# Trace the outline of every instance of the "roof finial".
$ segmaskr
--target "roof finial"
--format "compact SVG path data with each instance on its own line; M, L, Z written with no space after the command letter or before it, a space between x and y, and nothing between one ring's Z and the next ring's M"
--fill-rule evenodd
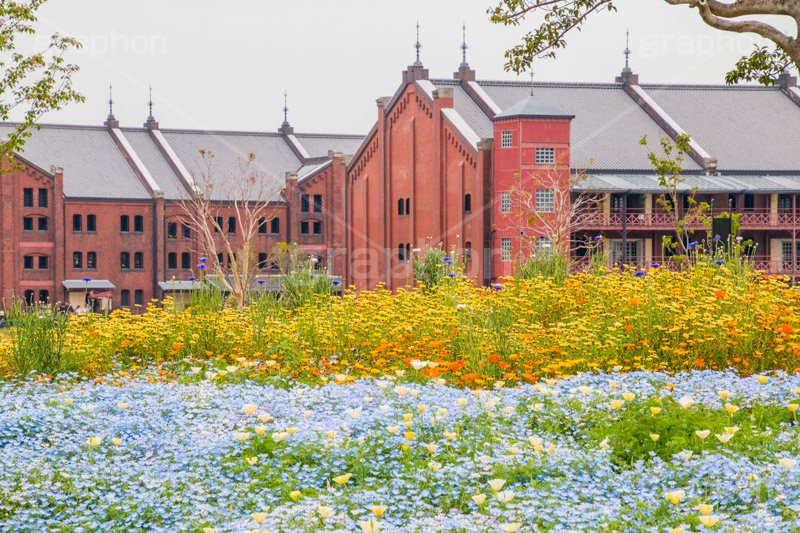
M530 96L533 96L534 94L534 72L535 71L531 70L530 75L531 79L530 90Z
M149 89L149 117L147 118L152 119L153 117L153 106L152 91L152 87L150 84Z
M288 120L288 94L285 90L284 97L284 109L283 107L284 114L284 119L283 126L287 126L289 125Z
M113 99L112 86L113 85L109 84L109 102L108 100L109 106L109 118L113 118Z
M631 70L629 64L629 58L631 54L631 51L629 47L629 37L630 33L628 28L626 31L626 48L624 52L625 58L625 66L624 71L626 72L630 72Z
M422 46L420 42L419 34L419 30L420 26L418 21L416 25L417 39L415 44L416 52L416 60L414 66L420 67L423 66L420 60L420 50Z
M462 60L461 67L469 67L466 57L466 51L468 47L466 43L466 26L463 22L462 27L463 38L461 47L462 49Z

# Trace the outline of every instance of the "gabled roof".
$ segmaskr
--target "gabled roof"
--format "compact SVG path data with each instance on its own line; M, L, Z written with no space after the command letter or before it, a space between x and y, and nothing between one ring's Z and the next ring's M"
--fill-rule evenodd
M323 157L327 157L329 150L337 151L347 155L353 155L359 147L364 138L364 135L342 135L320 134L296 134L295 136L306 150L312 158Z
M763 175L744 175L740 176L720 175L697 175L689 174L684 176L684 181L679 184L677 189L682 192L688 192L693 190L700 193L744 193L800 192L800 174L796 175L769 176ZM652 174L591 174L586 176L585 180L576 184L576 190L588 191L621 192L629 191L638 193L651 192L664 192L659 184L658 177Z
M153 141L148 131L141 128L122 128L122 132L141 161L163 192L165 200L179 200L187 195L188 191Z
M23 146L20 155L42 168L47 169L54 165L64 166L64 194L66 198L109 199L121 199L142 200L152 198L116 145L107 128L103 127L57 125L41 125L40 130L34 130ZM13 129L11 124L0 124L0 136L8 133Z
M532 95L531 95L493 117L493 120L517 118L562 118L571 119L576 117L562 111L556 107Z

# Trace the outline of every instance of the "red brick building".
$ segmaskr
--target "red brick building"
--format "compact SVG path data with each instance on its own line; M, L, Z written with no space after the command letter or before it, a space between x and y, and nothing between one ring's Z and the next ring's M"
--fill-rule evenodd
M523 247L510 205L511 192L527 189L543 217L553 211L552 190L529 185L528 176L553 168L573 175L582 170L589 176L581 185L580 194L605 193L606 201L581 220L580 234L604 235L614 261L641 266L663 261L660 243L671 227L655 201L660 191L647 155L660 138L691 134L691 152L685 163L683 194L740 214L741 235L756 242L757 266L767 271L800 274L797 199L800 188L800 94L794 78L785 74L777 87L642 85L628 68L612 83L535 83L479 81L465 61L451 79L432 79L419 61L406 70L393 96L377 99L377 122L366 136L296 134L286 120L277 133L161 129L151 114L141 128L121 127L112 114L102 126L43 125L15 157L25 168L0 175L0 294L24 296L30 301L67 301L81 305L86 291L108 295L116 307L146 304L192 276L199 259L198 242L184 222L180 199L189 193L202 164L200 150L213 151L216 168L225 175L252 152L259 170L270 176L279 192L271 203L273 219L259 232L257 246L261 268L269 272L268 253L277 242L296 242L347 283L364 290L382 283L393 289L409 283L413 252L429 243L457 249L467 257L467 274L482 284L511 273L515 258L530 252ZM216 199L224 225L235 233L234 212L226 205L223 179ZM646 134L652 146L638 144Z

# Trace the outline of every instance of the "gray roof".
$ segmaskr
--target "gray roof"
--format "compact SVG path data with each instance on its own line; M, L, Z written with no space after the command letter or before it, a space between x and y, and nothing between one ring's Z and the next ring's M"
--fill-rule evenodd
M753 171L800 171L800 108L777 88L728 86L668 86L642 85L643 89L695 140L717 160L719 170Z
M188 192L167 161L156 146L147 130L123 128L122 132L146 168L164 193L165 200L178 200L184 197Z
M540 118L574 118L574 116L564 112L552 105L534 96L530 95L497 115L492 119L505 119L521 117Z
M327 157L329 149L349 155L353 155L359 147L364 138L364 135L334 135L312 134L296 134L295 136L312 158L321 157Z
M171 280L170 281L158 282L159 288L163 291L183 291L200 290L204 285L200 282L197 281Z
M725 175L696 175L688 174L683 176L685 181L678 186L679 191L687 192L694 189L701 193L725 193L758 192L762 193L781 192L791 193L800 191L800 174L789 176L739 175L735 176ZM629 191L634 192L659 192L663 190L659 185L657 176L641 174L588 174L585 180L575 186L577 190L586 191L621 192Z
M298 182L301 182L308 177L312 176L322 169L327 167L331 164L330 160L320 163L309 164L305 165L298 170Z
M69 291L74 290L113 290L117 288L109 280L92 280L87 282L82 280L63 280L63 287Z
M572 84L540 83L534 85L534 96L576 117L572 124L571 167L593 170L652 170L652 166L647 158L648 153L657 150L656 142L667 135L618 84ZM530 83L479 81L480 86L501 109L507 109L530 95ZM683 165L685 170L702 170L688 155ZM649 146L640 145L639 140L647 134Z
M20 155L43 169L49 169L53 165L61 165L64 170L64 194L66 198L121 199L151 199L150 195L119 150L106 127L42 125L41 129L32 131L31 137L27 139ZM11 131L12 126L8 124L1 124L0 134L6 134Z
M175 130L161 130L162 133L192 176L199 176L205 171L200 149L211 151L214 155L211 171L218 175L216 181L218 185L213 189L212 196L213 200L223 200L232 199L235 195L233 190L228 186L231 176L235 177L251 152L255 157L254 168L265 175L274 200L278 200L278 193L285 183L285 172L298 170L301 164L280 134L237 132Z
M481 108L463 88L458 81L452 80L431 80L437 88L444 87L449 87L453 88L453 105L455 110L465 121L479 138L492 138L494 135L494 130L491 121Z

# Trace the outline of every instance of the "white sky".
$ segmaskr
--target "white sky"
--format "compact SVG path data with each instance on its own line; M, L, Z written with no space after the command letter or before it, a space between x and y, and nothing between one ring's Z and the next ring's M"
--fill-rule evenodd
M282 124L283 90L289 92L289 120L297 132L332 133L366 133L376 119L375 98L395 93L403 70L414 61L415 22L421 24L422 60L432 77L450 78L461 61L461 23L467 23L468 60L480 79L514 79L514 75L504 71L504 51L518 42L518 37L535 27L533 19L514 29L491 24L485 11L496 0L309 0L288 2L273 0L52 0L40 11L41 33L58 32L80 38L85 47L68 58L82 67L75 79L76 88L86 96L86 102L46 116L45 123L102 124L107 114L108 83L114 83L114 113L124 126L140 126L147 117L147 85L153 84L156 117L162 128L275 131ZM540 60L534 68L539 81L612 82L624 65L625 29L631 28L631 65L642 83L724 83L724 74L738 58L752 50L754 36L736 36L708 28L693 9L669 6L662 0L618 0L619 12L596 14L583 32L570 35L568 48L560 52L557 60Z

